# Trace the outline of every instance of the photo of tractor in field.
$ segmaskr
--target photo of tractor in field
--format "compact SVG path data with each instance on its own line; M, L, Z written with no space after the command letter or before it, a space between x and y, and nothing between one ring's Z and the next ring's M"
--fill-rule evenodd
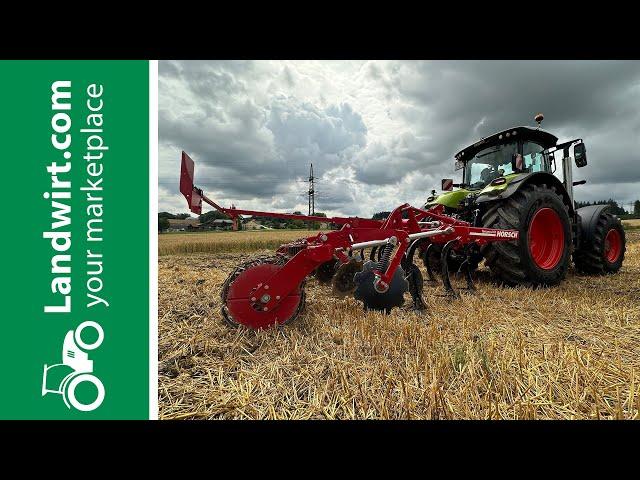
M483 260L497 283L509 286L545 287L558 285L565 277L571 260L579 271L592 274L615 273L621 268L625 252L625 234L620 220L603 205L575 209L573 188L586 182L573 180L573 163L578 169L587 166L586 147L581 138L558 143L558 137L539 128L544 115L535 116L538 127L513 127L488 136L455 154L455 168L462 171L462 181L456 185L451 178L442 180L442 194L433 193L420 209L404 203L394 209L384 221L345 216L328 218L221 207L194 184L194 161L182 151L180 189L193 213L201 214L203 201L235 221L241 214L314 222L326 220L342 227L337 231L323 232L282 245L273 256L249 260L238 266L228 277L222 288L222 317L232 326L243 325L255 330L287 323L296 318L305 306L305 279L313 274L321 282L332 282L334 294L353 295L368 310L388 312L404 303L404 294L410 292L415 310L424 310L422 273L413 259L422 258L430 280L435 280L433 270L440 271L446 295L457 296L449 277L450 271L464 272L468 290L474 291L473 272Z
M640 419L640 168L639 62L629 61L556 61L510 60L258 61L252 62L166 61L158 95L162 110L159 137L158 217L186 218L201 225L214 217L228 223L228 231L158 232L158 402L160 419L452 420L537 420Z
M508 285L553 286L564 280L571 259L578 271L591 274L616 273L623 263L625 251L625 234L620 219L607 211L608 205L591 206L575 209L574 187L585 184L585 180L574 181L573 164L579 168L587 166L586 146L581 138L557 144L559 138L539 128L544 115L539 114L535 117L539 127L515 127L493 134L459 151L455 156L456 170L462 170L462 182L456 185L451 178L442 180L442 195L431 194L424 206L425 210L441 204L446 213L480 227L518 230L520 234L518 242L491 243L472 252L468 260L475 269L483 259L497 280ZM428 269L440 266L438 245L431 245L424 253L425 264ZM454 253L450 259L451 266L457 268L465 260Z

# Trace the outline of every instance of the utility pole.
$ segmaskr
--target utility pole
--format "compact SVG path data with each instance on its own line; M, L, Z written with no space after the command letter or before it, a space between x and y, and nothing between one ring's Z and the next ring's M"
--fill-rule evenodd
M309 179L308 202L309 205L308 210L308 215L311 216L315 215L315 208L314 197L315 193L314 188L314 183L313 166L311 162L310 169Z
M238 221L237 217L234 217L232 220L232 230L234 231L238 231ZM236 209L235 205L232 202L231 207L231 209Z

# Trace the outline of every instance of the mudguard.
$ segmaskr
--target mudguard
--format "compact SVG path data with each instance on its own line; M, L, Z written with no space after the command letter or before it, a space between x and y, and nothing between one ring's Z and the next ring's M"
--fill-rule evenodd
M423 205L422 209L427 209L436 205L440 204L453 209L457 209L461 208L460 203L469 195L470 191L465 189L461 189L453 191L445 192L441 194L433 196L428 197L427 202Z
M533 173L523 173L511 179L508 185L504 190L492 192L482 193L475 199L476 204L485 203L508 198L519 190L523 186L531 183L538 184L545 184L556 187L556 189L562 196L565 202L569 207L570 216L575 212L570 198L562 182L552 174L545 172L535 172Z
M608 209L609 209L610 205L593 205L580 208L575 211L580 218L580 244L584 243L589 244L593 243L594 239L593 238L598 220L601 214Z

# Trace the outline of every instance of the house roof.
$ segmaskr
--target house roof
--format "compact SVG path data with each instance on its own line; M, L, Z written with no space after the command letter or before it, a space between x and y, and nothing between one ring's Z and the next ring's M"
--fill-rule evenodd
M168 219L170 228L183 228L189 226L194 226L198 224L199 220L196 218L188 218L186 219Z

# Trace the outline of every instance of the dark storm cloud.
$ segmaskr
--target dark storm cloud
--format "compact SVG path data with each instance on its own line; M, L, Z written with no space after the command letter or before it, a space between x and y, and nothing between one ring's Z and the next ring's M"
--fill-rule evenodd
M589 168L578 172L594 184L622 181L640 181L638 142L640 131L640 62L584 61L552 61L548 62L528 61L476 61L472 62L409 62L400 69L390 68L384 81L390 96L407 99L407 106L398 112L420 132L430 133L430 143L434 157L444 160L441 166L450 169L451 159L455 152L479 138L514 125L532 124L535 112L544 112L546 119L543 126L563 139L581 137L585 139L591 161ZM412 168L415 162L405 162L404 167ZM380 163L385 165L389 161L381 156ZM374 78L385 74L375 70Z
M484 136L515 125L532 125L535 112L545 112L543 127L564 140L580 137L586 142L590 165L575 172L576 179L587 179L587 186L576 188L576 197L587 201L610 196L625 202L640 196L640 62L578 61L550 61L364 62L356 64L345 62L160 62L159 97L160 185L165 188L159 202L169 205L179 204L174 185L180 150L185 148L197 162L198 184L225 200L259 201L287 211L305 204L304 184L296 181L306 178L311 161L318 179L317 209L356 214L370 214L372 210L406 201L420 201L439 183L438 178L453 176L453 153Z
M233 73L226 70L226 63L219 72L207 65L196 68L185 62L190 67L179 69L173 65L168 68L167 78L181 80L176 89L182 87L192 95L194 106L188 104L182 112L161 103L159 110L159 135L161 144L173 147L175 151L186 150L198 164L197 175L200 186L238 198L258 198L284 194L291 180L307 176L310 162L316 161L318 174L343 162L344 156L366 144L366 128L360 116L346 103L322 108L282 94L269 98L266 105L257 105L250 95L236 96L246 91L245 80L238 80ZM161 79L160 86L168 92L173 87ZM166 161L178 161L177 157Z

